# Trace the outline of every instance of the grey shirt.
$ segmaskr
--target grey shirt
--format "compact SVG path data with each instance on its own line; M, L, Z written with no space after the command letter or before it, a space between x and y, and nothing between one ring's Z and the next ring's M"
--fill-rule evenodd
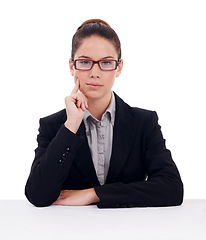
M113 133L113 129L115 117L115 99L113 91L111 101L107 109L103 115L101 121L100 121L93 117L89 111L87 109L85 112L83 120L85 125L86 130L86 134L93 162L95 170L96 170L97 178L102 186L105 182L109 168L112 149Z

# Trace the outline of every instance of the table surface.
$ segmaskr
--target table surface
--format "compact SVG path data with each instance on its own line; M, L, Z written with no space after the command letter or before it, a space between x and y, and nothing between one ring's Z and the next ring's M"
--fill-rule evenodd
M0 239L5 240L9 239L34 240L63 240L67 239L74 240L84 239L97 240L137 240L135 239L146 240L148 239L153 240L174 240L178 239L185 240L206 240L206 200L185 200L181 206L175 207L147 208L132 208L110 209L98 209L95 205L78 207L74 206L53 206L42 208L36 208L25 200L0 200Z

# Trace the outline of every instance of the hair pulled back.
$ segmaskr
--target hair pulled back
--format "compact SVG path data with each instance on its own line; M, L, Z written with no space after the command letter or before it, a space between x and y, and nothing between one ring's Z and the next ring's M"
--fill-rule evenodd
M72 39L72 49L71 56L72 60L74 60L74 56L77 50L80 46L82 42L84 39L93 35L96 35L104 38L109 40L115 47L117 52L118 58L119 61L121 58L121 44L118 36L114 30L112 29L108 23L100 19L92 19L84 22L77 30Z

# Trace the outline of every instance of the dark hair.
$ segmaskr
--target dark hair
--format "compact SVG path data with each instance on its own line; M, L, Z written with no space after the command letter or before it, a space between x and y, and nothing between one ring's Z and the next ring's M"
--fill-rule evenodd
M81 44L83 40L84 39L93 35L96 35L107 39L112 42L116 49L119 61L121 58L121 44L117 34L116 33L110 26L109 24L104 21L100 19L92 19L84 22L77 30L72 39L72 46L71 57L73 61L75 53Z

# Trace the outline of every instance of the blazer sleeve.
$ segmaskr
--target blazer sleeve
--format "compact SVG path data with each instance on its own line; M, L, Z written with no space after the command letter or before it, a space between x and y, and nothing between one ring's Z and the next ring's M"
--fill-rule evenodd
M63 124L58 131L54 138L50 136L52 135L47 130L44 118L40 120L39 133L37 137L38 146L35 152L35 158L32 165L30 173L25 188L25 194L28 200L33 204L38 207L48 206L52 204L58 197L60 193L63 183L68 174L73 161L74 157L79 145L81 145L81 138L77 135L68 130Z
M171 153L166 147L158 122L158 118L156 112L152 112L150 121L148 121L144 136L142 139L144 152L144 168L148 178L144 181L134 182L130 183L118 182L95 187L96 193L100 199L98 206L99 208L132 207L146 207L169 206L181 205L183 198L183 184L181 180L180 175L176 166L172 159Z

